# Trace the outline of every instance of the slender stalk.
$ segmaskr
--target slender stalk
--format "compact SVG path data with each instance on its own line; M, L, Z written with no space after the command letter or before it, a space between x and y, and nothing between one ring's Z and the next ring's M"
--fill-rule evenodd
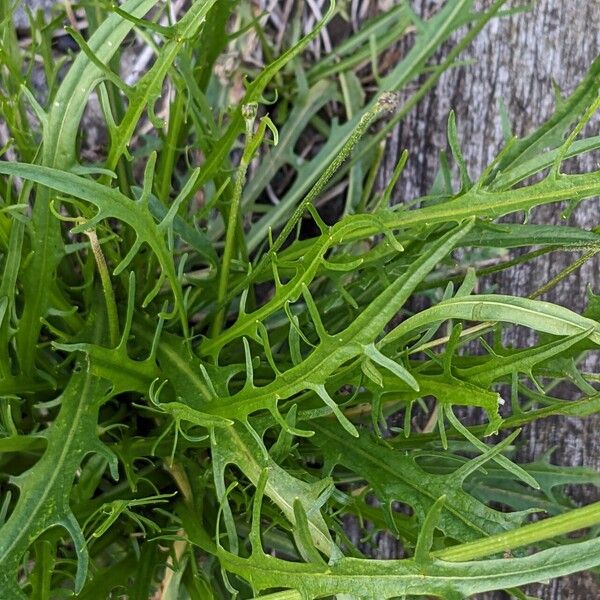
M437 558L453 562L460 562L474 560L502 552L509 551L585 528L600 525L600 501L588 506L570 511L566 513L531 524L525 525L517 529L472 542L467 543L431 553Z
M167 133L165 137L163 149L161 153L156 176L157 183L156 186L158 197L164 205L169 205L168 199L171 185L172 174L185 113L185 96L174 86L175 97L169 108L169 121Z
M107 310L109 332L110 342L112 347L116 347L119 342L119 331L118 312L109 272L95 229L84 231L90 242L92 250L99 272Z
M184 539L178 539L173 542L173 549L167 560L165 572L160 587L163 592L163 596L166 597L172 580L183 557L188 548L188 542ZM192 488L184 468L180 462L173 462L169 463L165 462L165 467L175 482L181 493L183 500L190 509L193 508L193 495ZM176 534L182 538L186 538L186 531L181 527Z
M593 249L565 268L557 275L532 293L528 297L532 299L538 298L549 291L564 279L580 268L587 262L600 252L600 249Z
M246 126L245 145L236 176L228 217L225 241L217 293L217 303L219 309L215 316L211 329L211 337L216 337L222 329L226 308L223 303L227 293L229 275L235 244L236 233L239 229L239 217L241 197L246 178L247 170L257 145L254 141L253 128L257 112L257 104L243 105L242 112Z
M231 292L231 296L248 287L272 260L277 251L281 248L300 220L309 206L313 205L325 188L330 180L336 175L355 147L367 131L370 126L378 117L387 112L395 110L397 106L397 97L395 93L383 92L371 109L364 114L354 130L333 160L324 170L304 199L296 208L269 250L263 255L251 274L243 279Z

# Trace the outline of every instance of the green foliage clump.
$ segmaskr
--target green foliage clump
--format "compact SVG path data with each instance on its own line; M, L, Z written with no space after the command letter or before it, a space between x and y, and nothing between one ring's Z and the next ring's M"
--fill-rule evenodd
M598 231L499 220L550 203L575 204L600 194L600 171L564 174L563 160L600 148L600 138L578 138L599 104L600 61L540 128L524 139L509 137L496 159L473 181L462 156L453 114L447 132L453 162L444 157L430 195L390 206L409 154L405 153L384 189L375 186L387 134L427 92L491 18L510 16L501 0L478 12L474 0L448 0L436 15L424 22L402 1L315 59L306 52L333 16L341 22L348 16L333 2L321 21L303 37L299 13L278 43L246 3L229 0L196 0L173 22L156 0L128 0L121 7L84 2L88 32L69 31L79 50L65 61L53 61L51 36L62 15L50 23L31 15L31 44L20 47L11 24L11 4L1 0L0 109L11 138L2 151L0 191L0 598L163 598L196 599L264 596L274 599L436 597L452 600L500 588L525 599L518 586L600 566L600 505L573 508L565 486L600 481L595 471L554 467L546 456L528 465L513 461L520 427L549 415L587 416L600 410L594 375L578 369L583 357L600 344L595 298L585 316L543 301L474 291L482 277L548 252L588 250L575 266L600 249ZM99 101L108 138L105 152L87 163L81 120L93 92ZM154 55L133 87L117 74L127 45L143 43ZM381 531L397 537L405 556L401 561L368 558L370 544ZM517 325L537 331L538 343L520 350L502 345L504 329ZM396 66L379 72L380 55L409 34L413 45ZM43 58L46 93L42 104L32 82L37 58ZM483 427L463 424L461 407L482 413ZM251 39L266 66L242 59ZM346 534L349 517L362 527L361 543ZM222 59L234 50L239 64L224 76ZM496 249L533 248L515 260ZM362 91L365 72L376 84L376 94ZM543 510L550 517L528 524L529 513ZM494 267L480 267L481 258L496 257Z

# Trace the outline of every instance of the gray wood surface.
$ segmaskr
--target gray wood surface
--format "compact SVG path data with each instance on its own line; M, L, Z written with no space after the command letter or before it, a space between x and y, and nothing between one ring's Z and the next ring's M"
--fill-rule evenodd
M445 74L439 85L396 131L389 147L400 149L409 148L411 158L398 193L403 199L426 193L432 183L438 163L439 151L447 148L445 133L448 111L454 108L457 116L459 135L472 176L477 176L495 155L501 145L502 137L498 101L504 99L516 135L525 135L551 113L554 104L553 79L565 93L570 93L600 50L600 2L596 0L538 0L532 11L492 22L463 56L476 62ZM562 418L547 419L532 426L524 434L525 444L520 453L522 460L533 460L552 447L557 447L552 459L555 463L600 468L600 415L585 420ZM574 259L574 255L556 253L504 274L494 281L499 292L525 296L550 279ZM592 575L583 573L530 588L529 593L545 600L594 600L600 598L600 585ZM584 307L587 284L600 293L599 261L593 260L542 298L581 311ZM600 203L595 199L582 204L571 222L589 228L600 223ZM532 215L535 222L560 223L560 210L555 207L545 207ZM424 15L441 5L439 1L419 0L412 5ZM577 502L586 503L599 499L597 490L574 491ZM387 539L380 542L380 557L396 556L397 550L392 542ZM517 332L510 342L523 346L529 342L526 332ZM590 168L599 162L597 156L578 162L577 168ZM396 156L390 155L386 170L390 173ZM486 595L495 600L507 597L502 593ZM587 361L590 368L599 366L595 357Z

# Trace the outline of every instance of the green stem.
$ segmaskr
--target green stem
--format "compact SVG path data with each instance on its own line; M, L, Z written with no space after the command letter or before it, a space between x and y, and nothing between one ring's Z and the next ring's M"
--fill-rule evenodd
M377 152L374 159L367 176L358 206L356 208L355 213L361 213L365 212L368 201L371 197L377 176L380 172L380 168L386 151L386 143L384 139L377 147Z
M389 92L383 92L371 109L364 114L354 130L348 138L337 155L322 173L304 199L296 208L269 250L263 255L251 274L243 279L232 291L230 296L232 297L251 284L270 262L292 232L309 206L313 205L334 175L338 173L341 167L351 154L354 148L364 135L372 123L382 114L396 108L396 94Z
M294 229L308 207L315 202L333 176L337 174L340 168L350 155L352 151L374 121L383 113L394 109L396 104L396 96L392 93L384 92L370 110L363 115L355 129L344 144L340 151L324 171L301 203L294 211L268 253L266 253L261 261L263 265L273 258L273 254L277 252ZM256 274L262 269L260 264L255 271Z
M432 556L446 561L455 562L461 562L475 560L501 552L509 551L555 537L600 524L600 501L588 506L570 511L566 513L515 529L508 532L434 552Z
M173 168L175 163L175 156L178 145L185 113L185 99L182 93L176 90L175 98L170 107L168 129L161 154L157 170L157 194L159 199L165 206L168 205L168 199L171 185Z
M225 316L225 306L224 302L227 292L230 269L236 241L236 234L239 234L239 215L242 192L246 179L247 170L257 145L253 139L253 126L256 116L257 108L255 104L243 106L242 111L246 124L246 132L245 145L236 176L231 203L227 219L226 235L217 291L217 303L219 307L211 327L211 337L216 337L221 332Z
M538 298L548 292L564 279L580 268L587 262L600 252L600 249L593 249L565 268L557 275L542 286L529 295L528 297L532 299Z
M522 264L528 263L534 259L556 251L564 251L565 247L556 246L537 249L491 266L475 269L475 273L478 278L494 274ZM417 291L422 291L439 288L441 286L445 286L449 281L459 285L463 280L466 273L466 269L462 269L458 274L442 277L429 281L425 281L417 287Z
M130 198L133 197L131 186L133 179L132 169L130 163L120 156L116 166L116 171L119 188L123 194ZM109 101L115 117L120 123L125 113L123 101L117 88L111 84L107 86L107 92L109 97Z
M110 342L112 347L117 347L119 340L119 328L117 307L108 269L95 229L84 232L90 240L92 251L94 255L100 276L107 309Z

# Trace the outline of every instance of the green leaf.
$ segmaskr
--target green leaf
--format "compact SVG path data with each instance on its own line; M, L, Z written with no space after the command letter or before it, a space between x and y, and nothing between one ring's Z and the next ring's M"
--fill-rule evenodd
M358 475L372 486L379 500L388 509L386 516L391 527L389 508L393 501L409 504L417 516L418 521L422 522L433 505L441 496L447 496L437 526L449 537L463 541L475 539L484 535L510 529L521 522L524 513L502 513L489 508L457 486L451 475L433 475L420 468L414 458L399 451L390 450L383 443L370 440L365 434L356 440L342 434L330 425L323 423L312 423L317 434L309 441L322 451L333 464L342 465Z
M130 261L143 243L147 243L155 253L170 284L175 298L176 309L180 317L183 329L187 331L187 318L184 311L184 303L182 290L164 234L163 220L160 224L156 223L144 199L133 201L116 190L73 174L41 166L18 163L0 164L0 173L17 175L58 191L87 201L97 207L98 211L92 219L75 229L84 230L92 227L104 219L115 218L131 226L136 233L137 239L120 266L121 270Z
M432 323L452 318L473 321L503 321L525 326L546 333L558 336L574 336L581 334L596 344L600 344L600 324L594 320L581 316L566 308L546 302L510 296L494 295L481 295L469 297L449 299L406 320L383 339L383 345L387 345L408 334L423 328Z
M26 597L16 584L17 571L23 555L33 540L49 529L56 526L66 529L73 540L78 557L75 590L81 590L86 578L89 558L83 534L69 506L70 491L77 470L87 454L93 452L107 456L108 450L96 437L97 414L100 402L105 398L107 384L87 373L83 372L72 377L70 384L61 395L61 410L54 424L46 433L47 447L42 457L31 469L11 480L19 488L19 500L6 522L0 529L0 596L22 599ZM112 463L111 471L117 476L114 455L109 455Z

